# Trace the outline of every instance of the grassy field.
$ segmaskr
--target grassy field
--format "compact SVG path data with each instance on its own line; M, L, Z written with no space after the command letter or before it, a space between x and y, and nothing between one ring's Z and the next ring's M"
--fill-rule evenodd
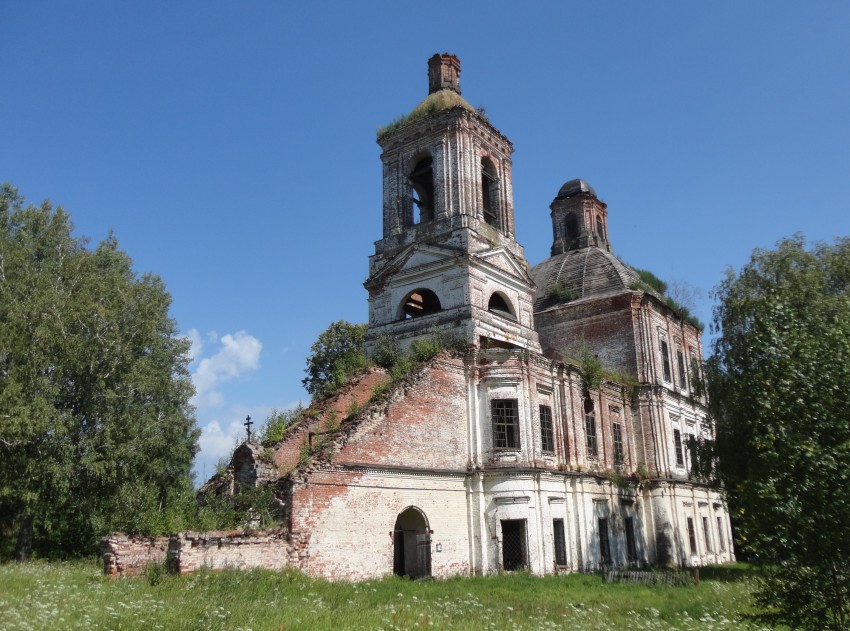
M326 629L510 629L750 629L739 617L748 611L752 580L733 570L721 570L697 586L674 587L604 584L598 576L578 575L540 578L522 574L419 582L393 578L356 584L332 583L310 579L295 572L202 572L182 577L153 573L141 578L117 580L105 578L96 562L54 563L0 564L0 628L5 630L32 629L37 631L75 629L280 631Z

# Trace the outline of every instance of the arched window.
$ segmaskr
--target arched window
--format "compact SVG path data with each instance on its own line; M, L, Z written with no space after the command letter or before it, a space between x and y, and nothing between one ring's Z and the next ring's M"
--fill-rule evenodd
M412 190L412 196L414 207L415 224L429 221L434 218L434 191L433 162L431 156L426 156L418 161L409 177Z
M488 311L496 313L500 316L515 320L516 318L509 301L500 293L493 293L490 298L488 304Z
M605 240L604 226L603 221L601 216L597 215L596 220L596 231L599 238Z
M500 228L499 215L498 180L496 169L492 162L488 158L483 158L481 164L481 171L482 179L481 183L482 197L482 205L483 215L486 223L496 228Z
M422 316L437 312L441 310L441 305L439 299L435 293L428 289L417 289L410 293L405 299L402 304L401 311L401 319L408 319Z
M569 212L565 218L564 231L565 229L565 238L568 243L578 238L578 226L577 217L574 212Z

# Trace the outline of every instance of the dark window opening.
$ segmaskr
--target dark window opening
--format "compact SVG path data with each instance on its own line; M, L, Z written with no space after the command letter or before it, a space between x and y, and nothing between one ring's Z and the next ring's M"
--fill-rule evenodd
M527 567L526 554L526 535L525 530L526 520L501 520L502 536L502 566L505 571L521 570Z
M409 179L412 189L412 196L415 209L416 218L416 223L428 222L434 218L434 183L432 163L432 158L429 156L419 161L410 175Z
M668 346L666 341L661 340L660 344L661 348L662 359L663 369L663 376L665 381L671 381L671 372L669 352Z
M598 450L595 420L595 415L592 401L587 397L584 404L585 412L585 427L587 454L589 458L596 458L598 454Z
M610 564L611 562L610 544L609 540L608 523L608 518L598 518L599 538L599 549L601 562L604 564Z
M683 388L687 388L686 373L684 355L681 349L677 349L677 359L679 375L680 386Z
M693 555L697 554L696 540L695 529L694 525L693 518L689 517L687 519L688 536L689 540L690 553Z
M485 159L481 164L482 182L481 180L482 198L482 209L485 222L490 225L496 228L500 228L499 222L498 203L498 180L495 168L490 161Z
M676 461L677 466L682 467L684 466L684 460L683 445L680 430L674 428L674 442Z
M717 524L718 536L719 548L721 552L725 552L726 548L725 547L725 540L723 535L723 531L721 517L717 516L716 519Z
M576 213L571 212L566 215L564 229L565 227L565 239L570 242L578 238L578 225Z
M637 561L637 555L634 528L634 517L626 517L625 522L626 543L628 560L632 562Z
M551 407L544 405L539 406L541 441L542 452L554 453L554 438L552 414Z
M553 519L553 535L554 541L555 563L558 566L563 566L567 565L566 546L564 520L562 519Z
M500 293L494 293L490 298L488 304L488 311L496 313L504 317L514 320L516 319L509 303Z
M614 464L618 465L622 465L624 461L624 452L621 427L620 423L615 422L612 425L614 460Z
M520 347L512 343L485 336L479 336L479 343L482 349L491 349L495 348L504 349L516 349Z
M494 449L520 449L520 443L518 413L518 405L516 399L495 399L491 401L491 414L494 438Z
M703 531L704 537L705 549L708 553L712 552L712 547L710 537L709 522L708 517L704 516L703 515L702 520Z
M596 228L597 234L600 239L605 239L604 226L603 220L602 220L601 216L596 216Z
M402 319L408 319L431 314L441 310L441 305L438 297L433 291L426 289L418 289L407 296L402 307Z

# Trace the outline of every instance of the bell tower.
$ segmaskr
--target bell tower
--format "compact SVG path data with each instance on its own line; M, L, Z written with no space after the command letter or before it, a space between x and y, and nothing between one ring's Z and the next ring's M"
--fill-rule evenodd
M484 116L461 97L460 61L454 54L435 54L428 62L428 95L411 113L377 132L383 168L383 234L370 258L369 277L364 284L369 292L368 347L383 334L391 335L403 345L441 330L474 345L491 344L539 350L532 317L533 284L522 248L515 240L511 172L512 144Z

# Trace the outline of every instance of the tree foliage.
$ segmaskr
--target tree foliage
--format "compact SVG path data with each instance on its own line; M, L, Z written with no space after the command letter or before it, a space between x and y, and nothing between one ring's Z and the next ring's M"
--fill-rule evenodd
M162 530L182 514L192 498L190 466L197 449L197 431L189 399L193 392L188 371L188 342L177 335L176 325L168 314L170 297L162 281L154 275L137 275L112 234L91 250L84 239L73 237L69 215L46 202L39 207L25 207L14 186L0 187L0 552L15 549L16 557L26 558L31 550L40 555L61 556L91 553L99 536L111 530Z
M330 395L345 383L349 377L366 367L367 363L364 346L367 324L354 324L344 321L338 321L333 323L320 335L312 346L305 371L308 375L302 382L306 390L317 400Z
M813 629L847 629L850 625L850 505L846 489L850 488L850 239L807 247L801 235L780 242L774 251L757 250L738 276L730 272L716 291L719 301L713 320L720 333L708 365L711 402L716 423L720 468L744 549L764 560L771 568L757 597L768 615L793 627Z

